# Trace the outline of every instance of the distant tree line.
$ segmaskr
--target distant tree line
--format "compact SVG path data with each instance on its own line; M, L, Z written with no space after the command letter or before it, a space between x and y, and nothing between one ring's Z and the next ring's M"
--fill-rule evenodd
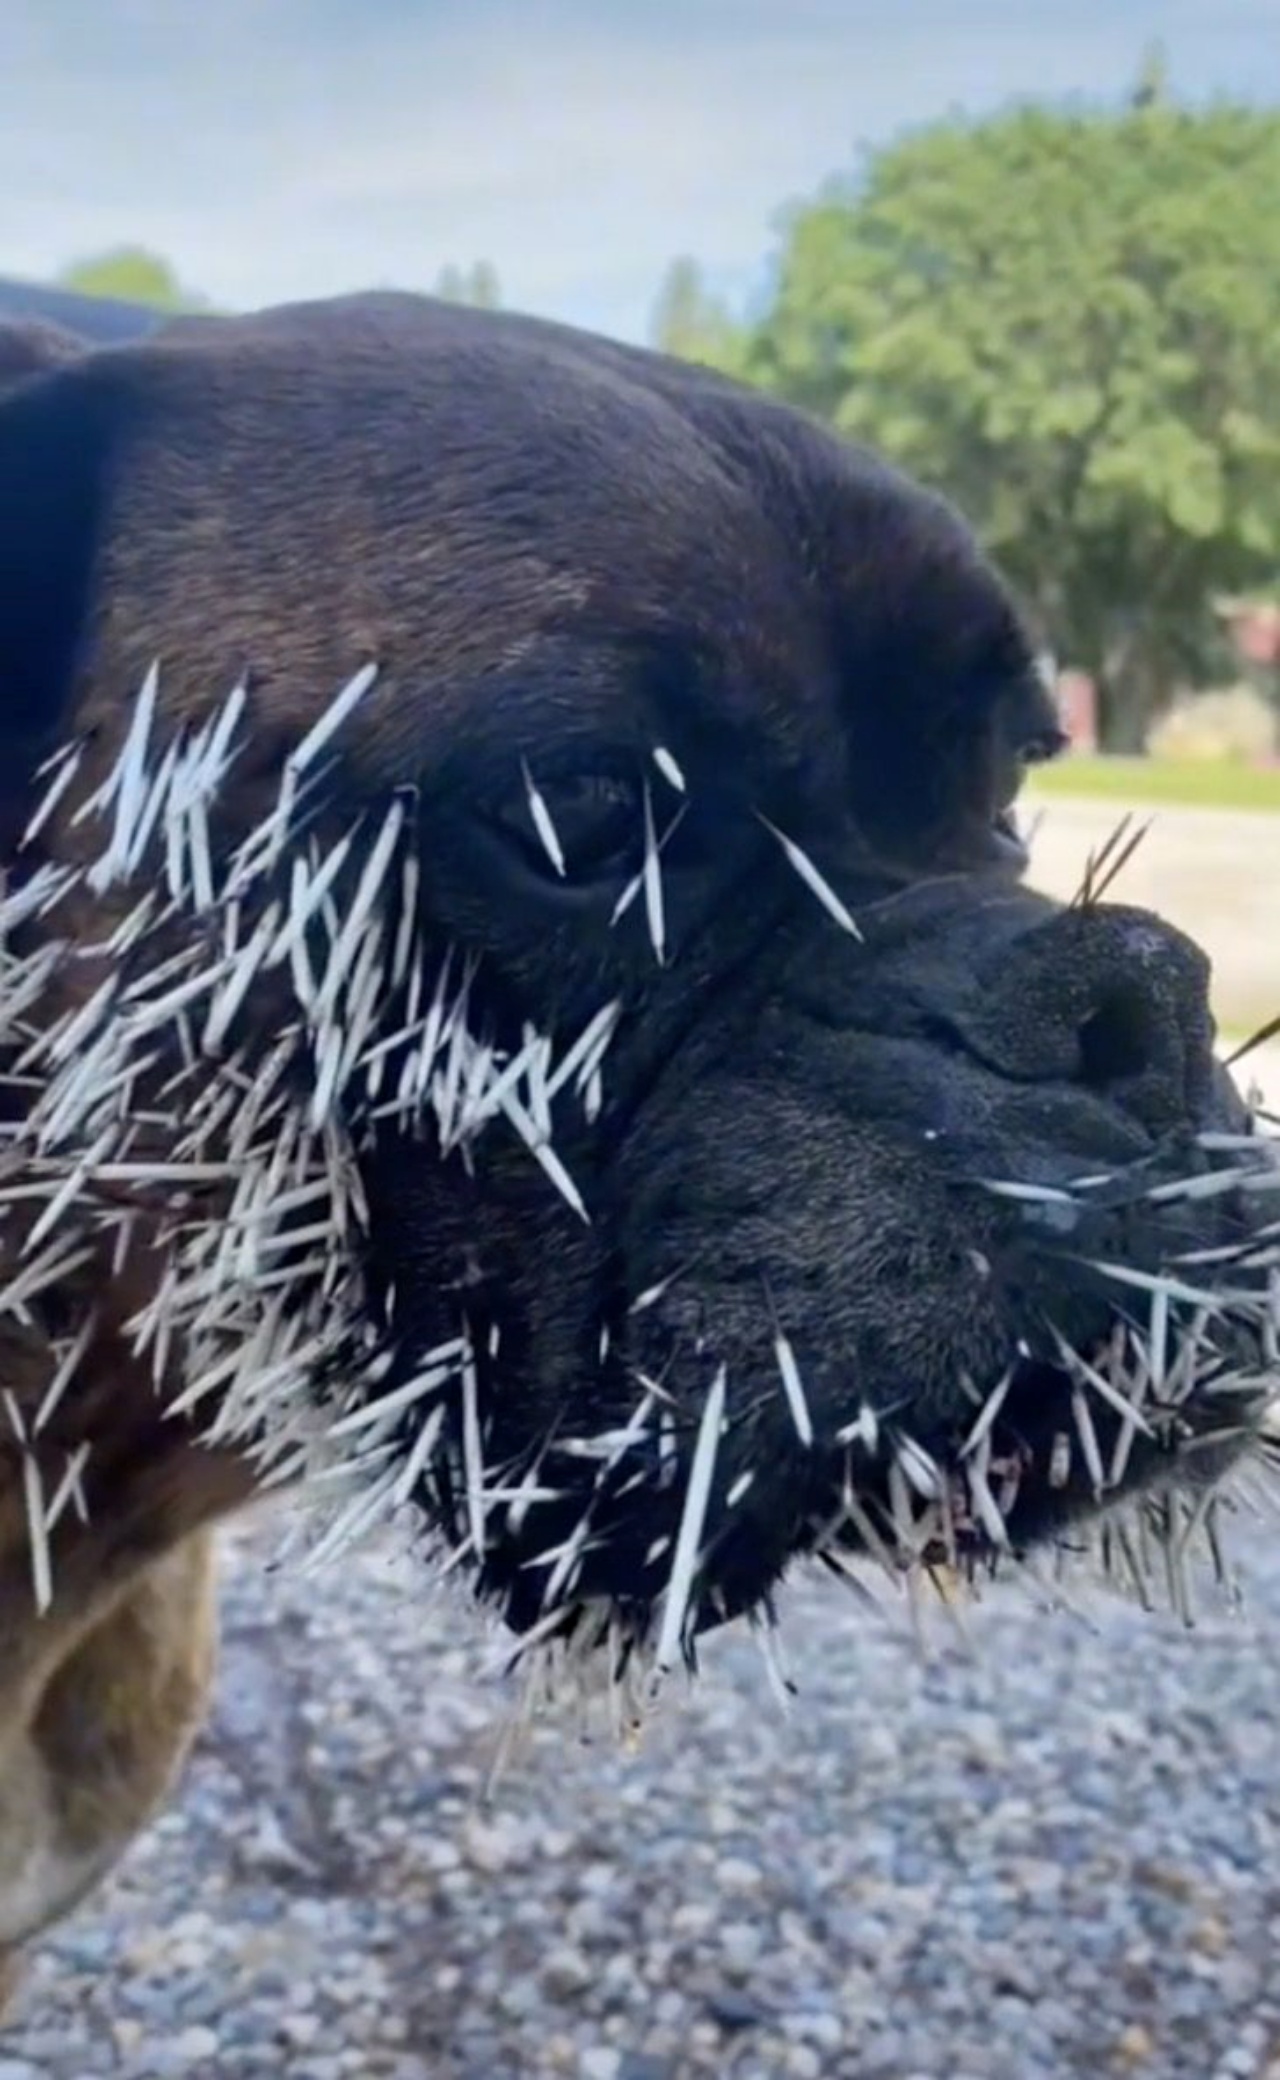
M176 314L201 312L213 308L205 297L183 285L168 260L140 246L125 245L69 265L57 278L57 286L83 294L117 299ZM439 272L431 292L444 300L481 308L499 308L502 296L497 274L492 264L483 259L468 266L447 265Z
M126 245L71 264L59 275L57 285L83 294L117 299L176 314L196 312L210 308L204 298L182 285L168 261L141 247Z

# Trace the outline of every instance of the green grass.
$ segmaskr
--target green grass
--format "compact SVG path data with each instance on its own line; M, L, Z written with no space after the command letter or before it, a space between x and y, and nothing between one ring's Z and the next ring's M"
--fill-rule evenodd
M1051 766L1037 769L1029 781L1028 797L1070 797L1103 799L1122 805L1147 803L1196 807L1280 812L1280 767L1255 767L1223 761L1173 761L1142 757L1119 757L1070 753Z

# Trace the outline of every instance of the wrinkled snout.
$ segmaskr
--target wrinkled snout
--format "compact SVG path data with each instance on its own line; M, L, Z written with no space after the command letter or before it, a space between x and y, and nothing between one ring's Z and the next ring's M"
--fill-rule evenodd
M1223 1172L1248 1158L1221 1145L1245 1134L1249 1118L1214 1055L1207 959L1188 939L1147 913L1118 906L1062 910L1020 890L988 906L904 905L867 925L874 987L857 988L858 945L835 961L800 957L715 1079L691 1089L681 1117L637 1134L628 1225L638 1256L626 1283L656 1296L627 1329L635 1365L695 1411L718 1380L727 1412L718 1479L739 1496L716 1557L722 1596L737 1607L813 1536L838 1484L833 1469L843 1453L884 1468L897 1449L922 1450L931 1463L954 1461L988 1394L1016 1375L1022 1403L1010 1449L1060 1450L1059 1394L1073 1406L1062 1353L1097 1354L1122 1320L1145 1324L1155 1288L1190 1251L1235 1247L1276 1210L1275 1197L1238 1191Z
M557 1230L555 1281L504 1282L502 1308L485 1313L502 1241L487 1239L481 1195L456 1277L467 1308L472 1441L434 1473L429 1507L457 1545L481 1539L471 1495L477 1428L500 1482L484 1521L480 1581L517 1631L619 1621L669 1658L708 1625L760 1604L797 1554L853 1548L904 1569L928 1555L976 1564L1160 1479L1223 1429L1223 1405L1245 1433L1268 1359L1273 1249L1257 1238L1277 1212L1274 1169L1213 1053L1208 962L1192 943L1145 912L1108 905L1063 909L1026 890L957 876L862 908L857 940L819 912L792 920L629 1085L625 1036L617 1043L605 1159L581 1173L594 1218ZM411 1234L444 1232L426 1213L427 1170L375 1202L416 1208ZM423 1289L416 1260L406 1262L406 1291Z

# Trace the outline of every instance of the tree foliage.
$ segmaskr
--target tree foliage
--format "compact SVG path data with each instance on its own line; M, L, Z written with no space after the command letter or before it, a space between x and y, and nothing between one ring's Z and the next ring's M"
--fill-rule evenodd
M680 256L670 264L656 300L650 327L651 344L666 353L730 373L746 373L750 340L744 328L734 323L724 303L709 290L700 264L690 256Z
M951 121L899 141L791 216L769 307L751 345L750 368L759 381L825 415L955 498L1025 595L1054 650L1100 675L1106 736L1117 747L1136 744L1160 694L1204 665L1215 595L1273 583L1280 570L1280 112L1226 104L1195 111L1170 105L1155 61L1119 113L1023 107L978 124Z
M443 268L437 278L433 291L434 295L444 301L486 310L498 310L501 306L501 290L496 270L489 261L480 260L465 269L451 263Z
M140 246L124 246L72 264L59 276L59 286L85 295L114 298L173 313L197 311L206 307L203 298L184 288L168 261Z

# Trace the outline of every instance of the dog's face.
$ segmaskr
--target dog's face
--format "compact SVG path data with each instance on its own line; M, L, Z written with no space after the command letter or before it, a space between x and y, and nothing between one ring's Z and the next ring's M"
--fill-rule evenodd
M868 1551L892 1565L987 1560L1163 1479L1200 1484L1253 1435L1276 1350L1275 1172L1213 1053L1204 956L1153 916L1091 899L1065 910L1026 890L1012 809L1026 764L1058 748L1057 724L1011 601L950 509L794 413L695 370L523 321L387 298L175 328L155 344L75 358L16 383L0 406L6 846L16 889L79 868L21 911L14 976L46 990L23 1072L65 1213L118 1251L124 1194L145 1232L131 1318L168 1404L278 1475L363 1473L347 1528L399 1503L422 1510L520 1632L649 1641L667 1662L718 1618L760 1606L796 1554ZM54 931L95 954L84 980L38 966ZM67 1092L92 1050L105 1100Z

